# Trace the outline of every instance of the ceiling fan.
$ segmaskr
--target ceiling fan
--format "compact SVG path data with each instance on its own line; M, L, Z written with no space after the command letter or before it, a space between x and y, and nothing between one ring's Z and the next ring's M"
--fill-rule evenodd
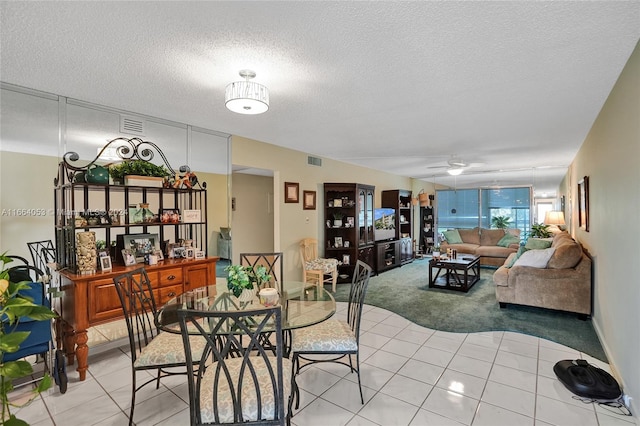
M427 169L446 169L447 173L451 175L457 175L461 174L463 170L473 167L479 167L485 164L481 162L469 162L464 160L456 155L452 155L445 165L428 166Z

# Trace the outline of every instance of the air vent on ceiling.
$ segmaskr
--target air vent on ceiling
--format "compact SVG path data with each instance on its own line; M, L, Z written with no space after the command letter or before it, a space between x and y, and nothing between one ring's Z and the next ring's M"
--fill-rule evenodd
M120 131L121 133L137 135L138 136L144 136L145 121L139 118L130 116L120 115Z
M308 164L311 165L318 166L322 166L322 159L320 158L315 157L311 156L308 156Z

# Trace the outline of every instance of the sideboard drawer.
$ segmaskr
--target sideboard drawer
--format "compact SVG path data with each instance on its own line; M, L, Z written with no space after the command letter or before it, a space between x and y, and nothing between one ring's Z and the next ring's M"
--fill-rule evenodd
M155 292L156 300L156 304L158 308L162 307L163 305L171 299L183 293L183 288L182 284L178 284L180 285L162 287Z
M179 285L183 285L183 268L182 267L176 268L165 269L158 271L159 275L159 286L161 287Z

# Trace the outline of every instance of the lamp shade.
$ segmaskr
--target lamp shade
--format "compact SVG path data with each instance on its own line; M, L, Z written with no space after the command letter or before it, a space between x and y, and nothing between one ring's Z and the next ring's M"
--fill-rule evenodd
M544 223L548 225L565 225L564 213L561 211L549 211L547 212L546 213Z
M225 105L231 111L242 114L250 114L254 115L263 113L267 111L269 107L269 91L267 87L258 83L253 82L248 80L256 76L255 72L248 70L241 70L240 75L245 78L245 81L239 81L231 83L226 87L225 94Z

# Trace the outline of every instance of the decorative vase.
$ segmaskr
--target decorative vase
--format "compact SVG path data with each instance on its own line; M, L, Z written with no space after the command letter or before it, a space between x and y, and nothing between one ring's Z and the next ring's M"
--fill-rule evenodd
M80 274L92 274L96 272L97 264L97 254L95 232L80 232L76 234L76 248L78 272Z
M241 302L245 302L246 303L250 302L255 298L256 290L255 288L251 289L243 289L242 293L238 296L238 300Z

